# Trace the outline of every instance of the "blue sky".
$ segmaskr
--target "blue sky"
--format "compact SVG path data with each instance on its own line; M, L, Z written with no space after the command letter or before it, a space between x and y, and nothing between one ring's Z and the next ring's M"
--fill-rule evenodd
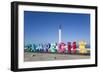
M66 43L70 41L71 42L75 41L77 42L83 40L87 42L88 44L90 41L90 15L88 14L71 13L60 13L56 12L58 13L54 12L38 12L28 11L24 11L24 34L25 44L30 43L45 43L43 42L47 43L47 42L51 43L58 42L58 28L60 24L62 27L62 41Z

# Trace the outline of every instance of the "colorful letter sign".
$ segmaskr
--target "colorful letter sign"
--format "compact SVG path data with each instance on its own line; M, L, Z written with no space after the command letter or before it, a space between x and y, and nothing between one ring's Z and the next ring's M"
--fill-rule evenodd
M86 42L82 41L80 41L79 44L79 50L80 48L79 52L82 54L87 53L86 44Z

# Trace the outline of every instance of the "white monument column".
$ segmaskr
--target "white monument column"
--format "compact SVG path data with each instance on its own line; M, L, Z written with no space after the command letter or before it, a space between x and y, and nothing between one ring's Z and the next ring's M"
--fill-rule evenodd
M61 43L61 25L59 25L59 43Z

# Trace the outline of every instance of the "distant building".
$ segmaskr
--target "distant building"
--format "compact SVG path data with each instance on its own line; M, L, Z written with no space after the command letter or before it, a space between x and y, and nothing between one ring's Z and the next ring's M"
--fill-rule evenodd
M61 43L61 25L59 25L59 43Z

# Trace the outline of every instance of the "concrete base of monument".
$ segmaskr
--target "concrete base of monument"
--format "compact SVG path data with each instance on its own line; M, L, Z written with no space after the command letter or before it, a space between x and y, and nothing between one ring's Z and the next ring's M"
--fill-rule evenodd
M38 61L47 61L60 60L69 60L82 59L90 59L90 55L88 53L87 55L85 54L86 55L82 54L84 55L80 54L74 54L76 55L72 54L67 54L66 52L66 54L52 53L42 53L28 52L24 52L24 60L25 62Z

